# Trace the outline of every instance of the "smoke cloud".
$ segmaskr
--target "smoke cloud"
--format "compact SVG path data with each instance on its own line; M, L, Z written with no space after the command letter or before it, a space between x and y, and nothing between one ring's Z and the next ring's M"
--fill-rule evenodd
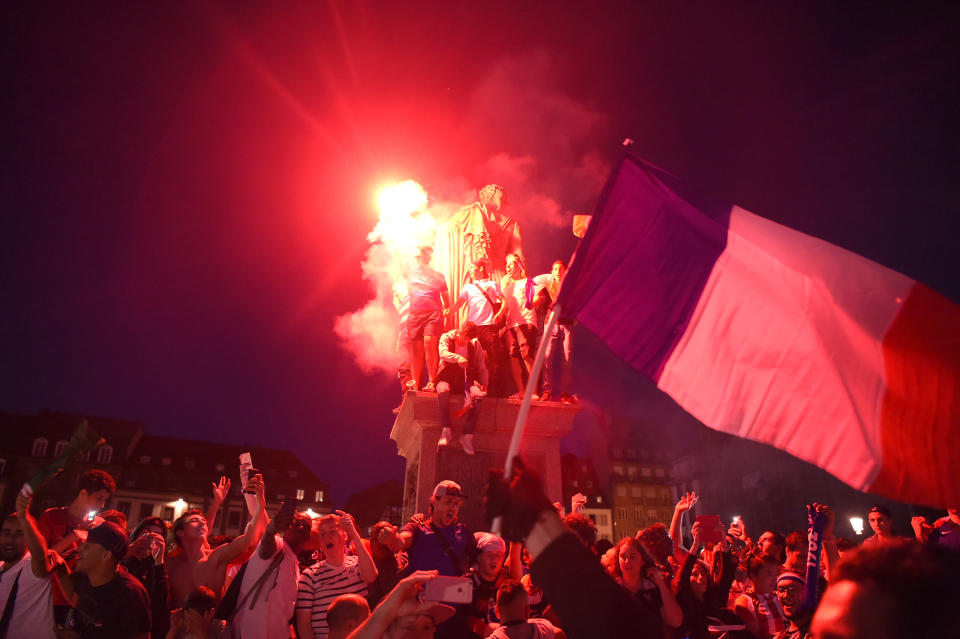
M334 330L363 371L395 374L401 358L396 349L399 316L394 306L394 284L402 281L420 245L433 244L435 229L462 207L474 201L477 187L493 182L505 186L507 212L519 221L526 238L537 229L570 227L573 212L583 212L594 203L611 167L596 145L606 125L606 117L556 86L557 71L547 54L535 53L503 61L476 83L465 118L465 127L488 146L485 157L471 172L475 179L448 175L438 189L448 200L428 200L425 193L418 206L385 210L381 202L381 217L368 236L369 248L362 266L364 278L370 283L374 297L359 310L336 318Z

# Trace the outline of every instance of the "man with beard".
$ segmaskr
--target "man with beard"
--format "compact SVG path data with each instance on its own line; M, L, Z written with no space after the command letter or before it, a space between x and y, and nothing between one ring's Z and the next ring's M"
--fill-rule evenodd
M256 551L241 569L234 581L239 583L236 590L237 601L232 618L234 628L240 638L261 639L285 639L290 637L290 620L293 616L300 573L297 555L311 538L312 519L306 512L297 512L292 508L282 508L270 522Z
M31 498L20 493L16 501L17 511L4 520L0 537L0 608L3 612L5 628L0 624L0 636L15 637L52 639L54 635L54 622L50 575L52 566L48 555L45 541L39 532L35 521L28 511Z
M329 631L327 613L332 601L345 594L356 594L364 598L367 594L367 586L377 579L377 570L371 556L359 535L353 517L346 512L337 510L335 514L322 517L319 521L319 540L324 559L304 571L296 596L296 624L301 639L326 637ZM356 547L356 555L346 556L345 549L348 542Z
M399 533L389 530L382 530L379 541L395 552L407 550L411 572L419 570L437 570L440 575L460 577L471 566L479 553L474 535L457 517L463 501L463 495L460 485L450 480L443 480L436 486L430 499L429 508L430 518L424 521L418 516L404 526Z
M58 577L66 598L76 609L76 631L58 628L58 637L72 639L77 636L87 639L106 637L121 639L148 639L151 628L151 620L149 596L142 584L119 564L129 548L125 532L112 522L105 522L89 531L86 541L78 548L78 558L74 572L68 575L66 565L58 566Z
M202 511L195 509L186 510L173 524L176 547L166 562L172 608L179 608L191 592L198 586L210 587L218 597L222 596L227 570L230 564L249 553L259 542L267 525L265 509L264 487L261 475L255 474L244 487L244 492L252 492L256 497L256 506L251 520L245 532L229 543L212 550L207 542L208 524Z

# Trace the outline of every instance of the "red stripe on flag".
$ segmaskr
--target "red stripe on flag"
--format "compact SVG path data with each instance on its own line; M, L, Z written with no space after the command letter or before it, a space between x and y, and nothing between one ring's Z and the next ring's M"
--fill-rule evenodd
M960 457L960 350L960 307L919 282L912 289L884 339L883 346L887 386L881 410L882 466L870 490L905 501L942 507L960 505L960 482L957 474Z

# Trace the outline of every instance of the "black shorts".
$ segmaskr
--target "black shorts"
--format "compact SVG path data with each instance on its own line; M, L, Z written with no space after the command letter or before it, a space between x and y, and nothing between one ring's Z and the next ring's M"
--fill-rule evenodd
M515 327L510 328L505 331L505 335L510 357L522 359L535 354L538 342L538 331L536 326L531 324L522 324Z
M439 337L443 332L444 324L443 311L412 311L409 315L406 330L407 338L411 341L420 339L426 336L435 336Z

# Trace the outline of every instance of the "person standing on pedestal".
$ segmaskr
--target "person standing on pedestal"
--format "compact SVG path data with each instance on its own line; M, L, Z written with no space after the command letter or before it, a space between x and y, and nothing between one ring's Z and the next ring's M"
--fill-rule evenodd
M466 285L461 290L458 298L454 305L454 316L462 305L466 305L467 309L466 320L476 325L478 338L484 350L489 377L488 395L498 397L503 395L502 390L501 367L504 354L500 333L505 324L506 306L499 282L490 279L486 262L475 262L471 267Z
M462 395L464 399L464 411L466 415L460 442L463 449L469 455L475 454L473 434L479 415L479 406L486 393L489 378L482 346L477 338L477 326L468 321L461 328L447 332L440 339L439 354L441 362L437 380L437 386L440 420L442 430L438 445L438 449L449 444L452 439L452 433L450 413L450 394L455 393Z
M423 359L426 358L428 382L421 390L434 393L439 360L438 349L438 341L444 330L450 311L450 299L447 284L443 275L431 268L430 264L433 254L433 247L422 245L416 258L416 264L409 276L407 286L409 298L409 317L407 327L407 335L411 345L410 351L414 382L419 385L423 370Z
M571 393L572 375L571 361L572 339L571 326L557 321L550 336L544 335L548 342L545 358L545 362L541 401L554 401L553 395L557 392L558 398L565 403L574 403L578 401L575 395ZM551 304L555 302L567 270L566 264L561 260L556 260L552 266L552 271L544 286L544 291L550 295Z

